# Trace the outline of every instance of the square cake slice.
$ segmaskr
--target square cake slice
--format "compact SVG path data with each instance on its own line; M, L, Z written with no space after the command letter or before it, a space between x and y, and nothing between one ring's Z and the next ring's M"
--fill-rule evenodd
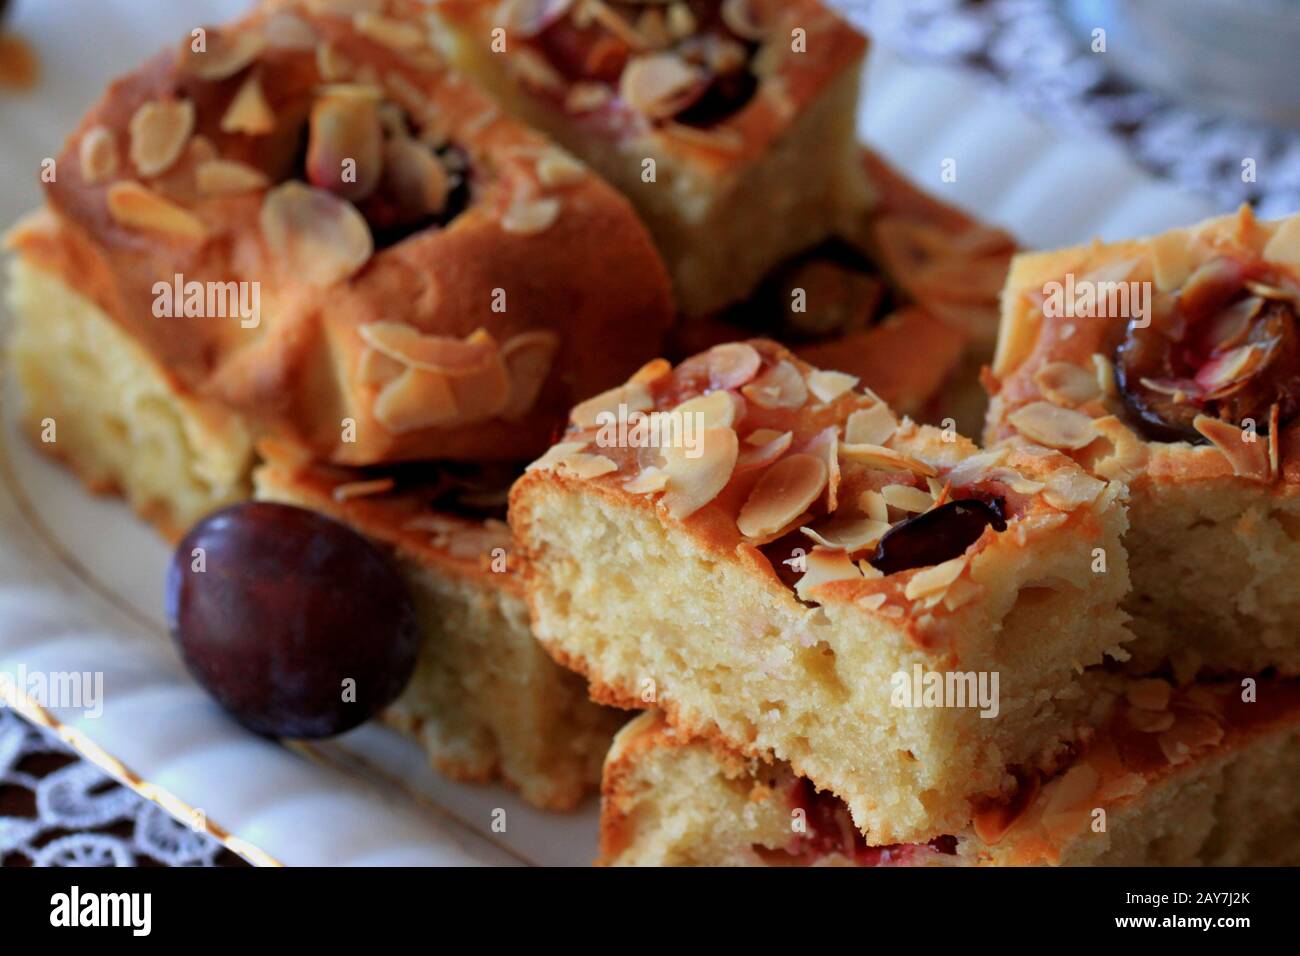
M96 486L115 486L170 533L184 530L205 512L247 492L253 442L267 435L307 445L317 459L357 467L420 459L525 461L541 451L574 402L621 381L655 353L676 313L668 276L650 236L625 198L541 134L503 116L493 100L436 56L413 1L377 0L356 13L303 2L280 2L206 34L200 51L188 36L111 85L69 139L46 186L46 214L13 231L15 343L9 355L24 398L24 425Z
M624 714L590 702L583 679L555 665L532 636L509 531L503 521L481 515L502 509L508 482L499 469L420 465L374 474L310 463L283 444L264 442L261 447L266 462L253 473L258 498L311 509L341 521L394 554L411 590L424 636L415 674L403 695L384 714L385 721L419 740L437 770L455 779L470 782L504 781L535 806L556 810L570 810L598 784L601 761Z
M588 676L595 698L624 707L659 706L682 732L715 737L742 753L780 758L842 798L875 843L925 838L969 818L969 803L1009 786L1006 766L1034 762L1071 735L1081 692L1078 671L1119 653L1130 636L1117 603L1128 588L1121 488L1089 477L1064 456L1046 449L1006 449L984 454L955 433L904 421L849 375L815 369L772 342L721 344L674 367L652 362L623 386L574 408L569 431L511 490L510 520L525 562L525 581L537 636L558 660Z
M870 204L870 188L857 159L856 116L865 39L817 0L689 0L651 4L618 0L442 0L430 6L444 29L438 34L449 58L492 91L509 112L551 135L629 197L649 227L672 273L681 308L689 316L703 315L743 298L775 264L833 234L837 222Z
M1270 667L1289 675L1300 674L1300 517L1300 215L1276 222L1259 222L1245 206L1239 213L1149 238L1019 256L1007 278L998 351L987 384L992 397L987 426L988 441L1027 442L1056 447L1099 477L1124 481L1130 489L1130 530L1125 537L1134 589L1125 602L1139 636L1134 666L1148 670L1170 656L1185 671L1256 673Z
M969 825L926 842L872 846L852 824L843 803L781 763L766 763L678 733L656 710L643 714L618 733L604 769L600 864L630 866L1039 866L1300 865L1300 688L1293 682L1260 682L1255 702L1244 702L1240 683L1172 688L1161 680L1120 683L1100 693L1096 710L1104 721L1096 734L1049 773L1020 774L1017 790L1005 802L983 805Z

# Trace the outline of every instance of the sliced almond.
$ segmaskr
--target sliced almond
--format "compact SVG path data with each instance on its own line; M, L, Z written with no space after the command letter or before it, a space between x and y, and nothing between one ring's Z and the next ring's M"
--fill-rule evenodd
M1074 812L1084 808L1095 799L1101 780L1098 770L1087 763L1076 763L1059 778L1044 788L1042 814L1045 825L1051 827L1058 817L1073 816Z
M610 87L598 82L580 81L571 85L565 97L565 108L567 112L574 114L580 114L592 112L599 109L612 101L614 95Z
M821 403L829 403L852 390L859 382L858 377L835 371L813 370L808 376L806 382L808 388Z
M425 334L409 324L398 322L375 322L359 325L358 334L367 345L409 367L442 373L451 377L463 376L484 368L499 352L490 335L480 329L466 338Z
M207 29L204 34L204 51L195 51L193 37L187 37L182 46L179 63L180 73L212 81L222 80L232 76L244 69L260 56L265 47L265 38L261 34L248 30L225 30Z
M906 470L924 477L938 476L938 471L932 465L884 446L844 443L839 446L839 454L842 459L880 470Z
M840 550L853 553L874 545L891 527L887 521L874 520L870 518L859 518L849 520L837 519L814 528L802 527L798 529L818 544L830 550Z
M1094 370L1081 368L1067 362L1050 362L1039 368L1035 373L1033 379L1045 398L1053 404L1068 407L1074 407L1101 396L1097 377Z
M306 163L306 177L312 185L353 202L359 202L373 193L380 183L384 172L384 138L377 91L368 86L334 85L318 97L312 106Z
M795 586L796 592L801 600L811 601L813 589L825 584L845 580L860 580L864 577L861 570L844 551L826 551L815 547L804 559L805 572Z
M407 366L372 348L367 348L362 350L357 363L356 380L359 384L367 386L388 384L402 374Z
M845 426L845 441L851 444L883 445L897 432L898 420L890 408L882 402L878 402L868 408L856 410L848 416Z
M391 477L380 478L345 482L334 487L332 491L332 498L337 502L344 502L358 498L368 497L386 493L395 487L395 480Z
M591 428L599 425L602 414L617 415L621 406L627 413L648 411L654 407L654 402L649 390L644 384L637 382L630 382L599 394L581 403L573 408L570 415L571 422L579 428Z
M913 601L944 593L962 574L968 563L967 555L961 555L931 567L918 571L909 578L904 590L904 596Z
M629 379L628 384L649 385L672 373L672 364L663 358L657 358L648 362L635 372Z
M779 409L794 409L802 407L807 402L808 392L806 383L798 368L791 362L783 359L742 388L742 394L750 401L762 408L770 410Z
M934 500L932 495L928 492L910 485L892 484L882 488L880 492L887 505L906 512L915 513L923 513L932 507Z
M263 30L266 45L272 49L303 51L310 51L316 48L320 38L313 26L301 17L291 12L278 12L269 16L265 22Z
M287 182L269 191L263 201L260 217L261 229L272 251L282 262L286 272L313 285L324 287L351 277L368 262L373 252L373 240L367 223L354 206L323 190L315 189L298 182Z
M728 391L719 390L684 401L669 413L683 418L690 416L699 416L698 423L700 428L722 427L734 428L743 411L743 400Z
M728 343L715 346L706 353L706 361L711 387L718 389L738 389L753 380L761 366L761 355L748 343Z
M753 42L762 42L772 31L772 18L768 13L771 7L757 0L723 0L720 11L723 22L732 33L745 40Z
M643 470L640 474L624 483L623 488L631 494L650 494L662 491L666 488L668 481L668 475L660 468L650 467Z
M1279 223L1276 229L1262 250L1261 256L1265 261L1281 264L1300 271L1300 217L1290 216Z
M1037 401L1018 408L1007 419L1019 432L1035 441L1052 448L1077 450L1091 443L1096 437L1093 419L1081 413L1042 401Z
M521 37L534 37L545 31L548 27L562 19L573 6L574 0L505 0L497 9L497 16L506 30Z
M220 127L225 133L259 136L268 134L275 130L277 125L276 116L265 95L259 73L255 71L247 77L223 114Z
M771 430L757 430L746 438L746 448L741 452L736 465L737 472L743 472L766 467L776 461L789 450L793 441L793 432L776 432ZM752 441L759 431L768 433L767 440L755 445Z
M1169 711L1161 711L1135 708L1131 708L1125 715L1130 726L1143 733L1161 733L1172 727L1175 721L1175 715Z
M703 432L699 457L688 457L691 450L673 445L661 450L664 460L664 470L668 477L666 489L662 502L672 517L679 520L685 519L715 499L730 479L738 456L738 438L731 428L711 428Z
M881 492L873 489L866 489L860 495L858 501L859 509L869 518L875 521L889 524L888 507Z
M560 442L553 446L539 458L526 467L525 471L538 471L555 470L560 462L576 454L583 452L588 447L589 443L585 442Z
M172 166L180 156L194 129L195 113L193 103L187 100L147 101L135 111L129 123L130 143L129 151L132 162L142 176L151 177L160 175Z
M510 394L500 415L507 420L517 419L532 409L542 388L550 373L554 358L560 348L560 340L557 334L548 330L538 330L514 336L502 343L500 353L510 379Z
M554 196L535 199L517 199L507 209L501 218L501 225L505 232L522 235L532 235L546 231L557 221L561 210L561 201Z
M384 388L377 397L372 408L372 413L381 426L391 433L398 435L433 427L445 426L454 423L460 415L454 392L447 377L440 373L408 367L404 373Z
M442 214L451 190L451 181L446 168L428 145L406 137L397 137L389 140L384 146L384 166L383 175L387 191L400 206L424 216Z
M1073 511L1096 500L1105 487L1105 483L1092 477L1081 470L1070 468L1062 468L1052 473L1045 483L1026 482L1026 486L1032 486L1034 490L1041 488L1048 504L1062 511ZM1019 490L1012 484L1013 490Z
M109 181L117 175L119 168L119 156L115 137L112 131L100 125L91 128L84 134L79 145L79 160L82 176L89 184L99 184Z
M618 467L614 461L603 455L578 453L566 458L559 463L559 467L564 471L583 479L593 479L617 471Z
M270 178L260 170L239 161L220 159L212 159L200 163L195 170L196 184L200 193L206 196L226 197L254 192L270 187Z
M1235 475L1252 480L1266 482L1270 480L1272 475L1267 443L1259 440L1246 441L1246 433L1232 424L1203 415L1197 415L1193 421L1193 427L1222 453L1232 467Z
M795 454L781 460L769 468L758 481L737 517L737 525L742 535L751 538L760 538L785 526L808 509L826 487L828 473L824 460L811 454Z
M620 93L624 101L635 111L651 119L667 119L679 113L698 99L707 87L708 78L702 70L672 52L657 52L634 57L627 63L620 79Z
M536 170L539 182L545 187L554 188L569 186L584 181L588 175L588 170L582 163L568 154L557 150L547 150L536 160Z
M132 228L158 232L189 240L203 240L208 232L201 219L188 210L162 197L138 183L133 181L121 181L109 187L107 198L109 212L119 224Z

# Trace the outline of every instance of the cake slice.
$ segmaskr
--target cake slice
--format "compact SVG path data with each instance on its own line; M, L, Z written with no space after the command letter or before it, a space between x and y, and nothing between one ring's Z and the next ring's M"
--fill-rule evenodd
M344 15L345 6L281 2L226 27L198 31L112 85L71 136L46 187L47 210L11 233L15 326L8 353L23 397L22 420L43 448L69 462L94 487L115 487L174 537L205 512L248 494L253 443L264 434L296 441L323 461L360 466L411 460L524 460L541 451L573 402L619 382L655 353L675 313L667 272L629 202L542 135L502 116L490 98L444 64L430 47L416 3L377 0Z
M988 441L1030 442L1060 449L1100 478L1124 481L1130 489L1130 529L1125 538L1134 585L1125 603L1141 641L1135 644L1135 666L1147 671L1169 657L1186 672L1257 672L1272 667L1287 675L1300 674L1300 593L1293 583L1300 566L1300 339L1300 215L1276 222L1259 222L1245 206L1239 213L1149 238L1019 256L1008 276L997 355L987 382L992 398L987 427Z
M589 701L583 679L557 666L533 638L509 531L504 522L489 515L503 513L510 471L497 468L421 464L372 473L314 464L281 443L264 442L260 448L266 462L254 472L257 497L316 510L349 526L394 554L415 599L424 637L414 677L401 697L385 712L385 721L419 740L437 770L455 779L470 782L504 781L534 805L553 810L570 810L598 785L601 764L614 732L627 716Z
M981 429L988 401L979 381L979 368L991 359L999 318L999 297L1016 243L1006 232L979 223L956 208L936 200L887 166L875 152L863 147L859 161L881 188L879 203L841 227L839 234L774 266L746 299L710 316L679 324L671 336L671 355L682 358L724 342L764 335L784 343L812 365L856 374L899 413L936 423L951 418L964 435Z
M509 112L551 135L629 197L649 227L672 274L681 307L688 316L705 315L747 296L772 266L832 235L837 224L870 204L870 190L857 159L855 124L865 39L817 0L694 0L652 4L620 0L443 0L429 5L442 28L437 33L450 60L489 88Z
M600 862L605 865L710 866L1036 866L1040 865L1093 866L1299 865L1300 854L1300 690L1294 682L1259 682L1256 702L1246 703L1239 682L1171 689L1164 681L1116 683L1099 691L1095 713L1102 716L1102 727L1049 774L1023 774L1008 801L983 805L968 825L925 842L871 846L852 824L843 803L780 763L766 763L678 733L657 711L644 713L619 732L604 769Z
M623 707L659 706L681 732L715 738L742 753L779 758L845 800L857 822L877 844L926 837L969 819L970 803L1010 786L1006 766L1031 763L1060 747L1082 702L1078 671L1117 653L1130 637L1117 604L1129 585L1120 536L1126 525L1119 488L1089 477L1062 455L1046 449L1008 448L984 454L959 435L897 419L884 403L845 374L815 369L769 341L718 345L674 367L652 362L623 386L575 407L567 434L511 489L510 520L525 563L525 581L536 633L557 660L588 676L596 699Z

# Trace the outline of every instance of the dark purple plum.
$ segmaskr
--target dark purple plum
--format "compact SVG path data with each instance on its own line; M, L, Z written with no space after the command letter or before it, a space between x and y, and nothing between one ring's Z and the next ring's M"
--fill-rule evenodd
M415 665L419 636L413 600L389 556L346 526L314 512L286 505L260 502L235 505L212 514L195 525L176 548L166 579L166 606L172 637L190 673L235 719L259 734L276 737L318 738L337 735L368 720L393 701L408 683Z
M930 567L959 556L983 534L985 528L990 526L1001 533L1007 527L1001 499L993 499L991 503L975 498L953 500L930 511L919 514L895 524L881 539L868 563L886 575L917 568Z

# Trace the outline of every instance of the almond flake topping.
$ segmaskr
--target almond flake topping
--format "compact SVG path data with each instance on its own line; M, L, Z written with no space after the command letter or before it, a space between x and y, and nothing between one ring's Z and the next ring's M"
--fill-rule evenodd
M664 469L668 477L663 503L672 517L679 520L687 518L716 498L730 479L738 456L738 438L731 428L711 428L703 431L699 457L690 458L688 449L673 445L663 449Z
M1043 366L1036 371L1033 378L1045 398L1054 404L1069 407L1077 406L1101 396L1097 376L1093 370L1087 370L1066 362L1051 362Z
M629 382L601 393L579 404L571 410L570 421L579 428L589 428L596 427L602 414L617 415L620 407L624 406L628 412L646 412L654 407L654 402L648 388L643 384L635 382Z
M395 482L391 477L346 482L335 486L332 492L333 499L338 502L343 502L357 498L383 494L393 489Z
M914 513L922 513L929 510L933 504L933 496L928 492L910 485L892 484L882 488L880 493L888 506L904 511Z
M869 519L887 524L889 523L887 504L881 492L871 489L866 489L860 495L858 501L859 508Z
M924 477L938 476L938 471L932 465L887 447L869 444L856 444L844 443L839 446L840 458L880 470L906 470Z
M358 32L377 42L395 49L405 51L416 50L426 45L424 32L413 23L406 22L374 13L362 12L354 15L353 24Z
M539 458L526 467L526 471L538 471L555 470L562 461L576 454L584 452L588 446L589 442L560 442L550 448Z
M109 212L118 223L127 227L159 232L191 240L203 240L207 232L202 220L186 209L167 200L138 183L131 181L116 182L109 187L107 198Z
M661 469L652 466L643 469L641 473L623 484L623 488L631 494L653 494L665 489L668 482L668 475Z
M1009 417L1010 423L1021 433L1035 441L1052 448L1077 450L1091 443L1097 436L1092 417L1041 400L1018 408Z
M662 52L637 56L629 61L620 78L620 94L633 110L651 119L667 119L679 113L702 95L707 84L707 74L674 53Z
M795 585L796 592L801 600L807 601L811 600L811 592L818 586L837 581L848 580L861 580L863 576L862 572L843 551L825 551L815 547L804 559L806 571Z
M522 37L535 37L565 16L574 4L574 0L505 0L497 9L497 16L506 30Z
M821 403L829 403L850 391L858 384L859 378L842 372L832 371L815 370L808 375L807 382L808 388Z
M706 355L706 359L711 387L718 389L735 389L745 385L754 379L761 366L761 356L753 347L745 343L728 343L712 347Z
M929 568L918 571L908 580L904 592L906 598L912 601L944 593L961 575L965 569L969 560L966 555L961 555Z
M1162 733L1173 726L1176 718L1174 713L1170 711L1133 708L1127 712L1126 718L1130 726L1143 733Z
M1073 511L1096 500L1105 487L1105 483L1079 470L1072 468L1062 468L1052 473L1045 484L1029 483L1043 489L1044 498L1049 505L1063 511ZM1013 485L1013 490L1019 490Z
M259 73L254 71L245 80L236 95L232 100L221 120L221 128L223 132L244 134L258 136L268 134L276 128L276 116L265 96Z
M134 113L129 124L131 160L142 176L151 177L159 175L171 167L180 156L194 129L195 113L193 104L187 100L172 101L153 101L142 104Z
M742 535L749 538L759 538L781 529L805 512L826 487L828 476L827 468L823 460L810 454L795 454L781 460L769 468L758 481L737 517L736 523Z
M874 520L870 518L860 518L848 520L837 519L823 524L816 528L802 527L798 529L815 542L828 549L854 553L877 543L890 528L890 524L886 521Z
M268 192L263 202L260 217L261 229L273 253L283 261L286 272L317 286L324 287L349 278L368 262L373 252L373 240L367 222L355 207L325 191L296 182L287 182Z
M449 380L440 373L408 367L401 375L382 389L371 408L376 421L391 434L397 435L450 424L462 415Z
M522 235L531 235L546 231L557 221L561 208L561 201L553 196L537 199L516 199L502 216L501 225L505 232Z
M802 407L807 400L808 394L807 386L797 367L789 361L784 359L742 388L742 394L757 406L768 410L779 409L793 409Z
M687 400L668 412L685 420L686 416L695 415L701 416L700 421L703 428L718 427L733 428L743 410L743 400L732 393L724 390L719 390Z
M557 150L548 150L536 160L536 170L540 184L549 188L555 188L573 185L582 181L587 177L587 169L583 164L568 154Z
M884 445L897 430L898 421L891 409L884 402L878 402L868 408L856 410L848 416L845 426L845 442L853 444Z
M591 112L604 106L612 100L613 94L611 90L603 84L594 82L577 82L570 87L565 99L565 108L569 113L578 114Z
M244 69L260 55L265 47L265 40L262 35L251 31L229 31L207 30L204 42L204 51L194 51L192 38L186 37L181 50L179 68L182 73L205 80L222 80L232 76Z
M752 42L762 42L771 31L771 25L763 14L767 12L765 5L755 0L723 0L720 11L724 23L735 35Z
M550 373L554 358L560 347L559 335L549 330L537 330L513 336L501 345L500 356L510 378L510 393L504 408L500 412L502 419L511 420L521 417L533 407L542 388Z
M89 184L96 184L105 182L115 177L119 169L119 159L116 142L113 132L101 125L92 128L85 133L79 145L79 159L82 175Z
M359 325L358 334L367 345L408 367L455 376L467 375L486 366L499 351L490 335L481 329L464 339L454 337L423 334L413 326L399 322L383 321Z
M1220 451L1232 466L1235 475L1257 481L1268 481L1273 476L1266 443L1259 440L1246 441L1246 432L1229 423L1203 415L1197 415L1193 421L1194 428Z
M220 159L212 159L200 163L195 172L197 189L202 195L223 197L244 194L261 190L270 186L270 180L262 171L239 161Z
M1189 760L1196 750L1218 745L1223 737L1223 728L1214 718L1201 714L1181 714L1174 726L1162 733L1158 739L1161 750L1171 764L1178 765Z
M738 472L748 471L767 466L779 459L791 447L793 440L793 432L779 432L769 429L758 429L745 438L746 448L740 453L736 467ZM760 436L766 439L756 443L755 439Z

